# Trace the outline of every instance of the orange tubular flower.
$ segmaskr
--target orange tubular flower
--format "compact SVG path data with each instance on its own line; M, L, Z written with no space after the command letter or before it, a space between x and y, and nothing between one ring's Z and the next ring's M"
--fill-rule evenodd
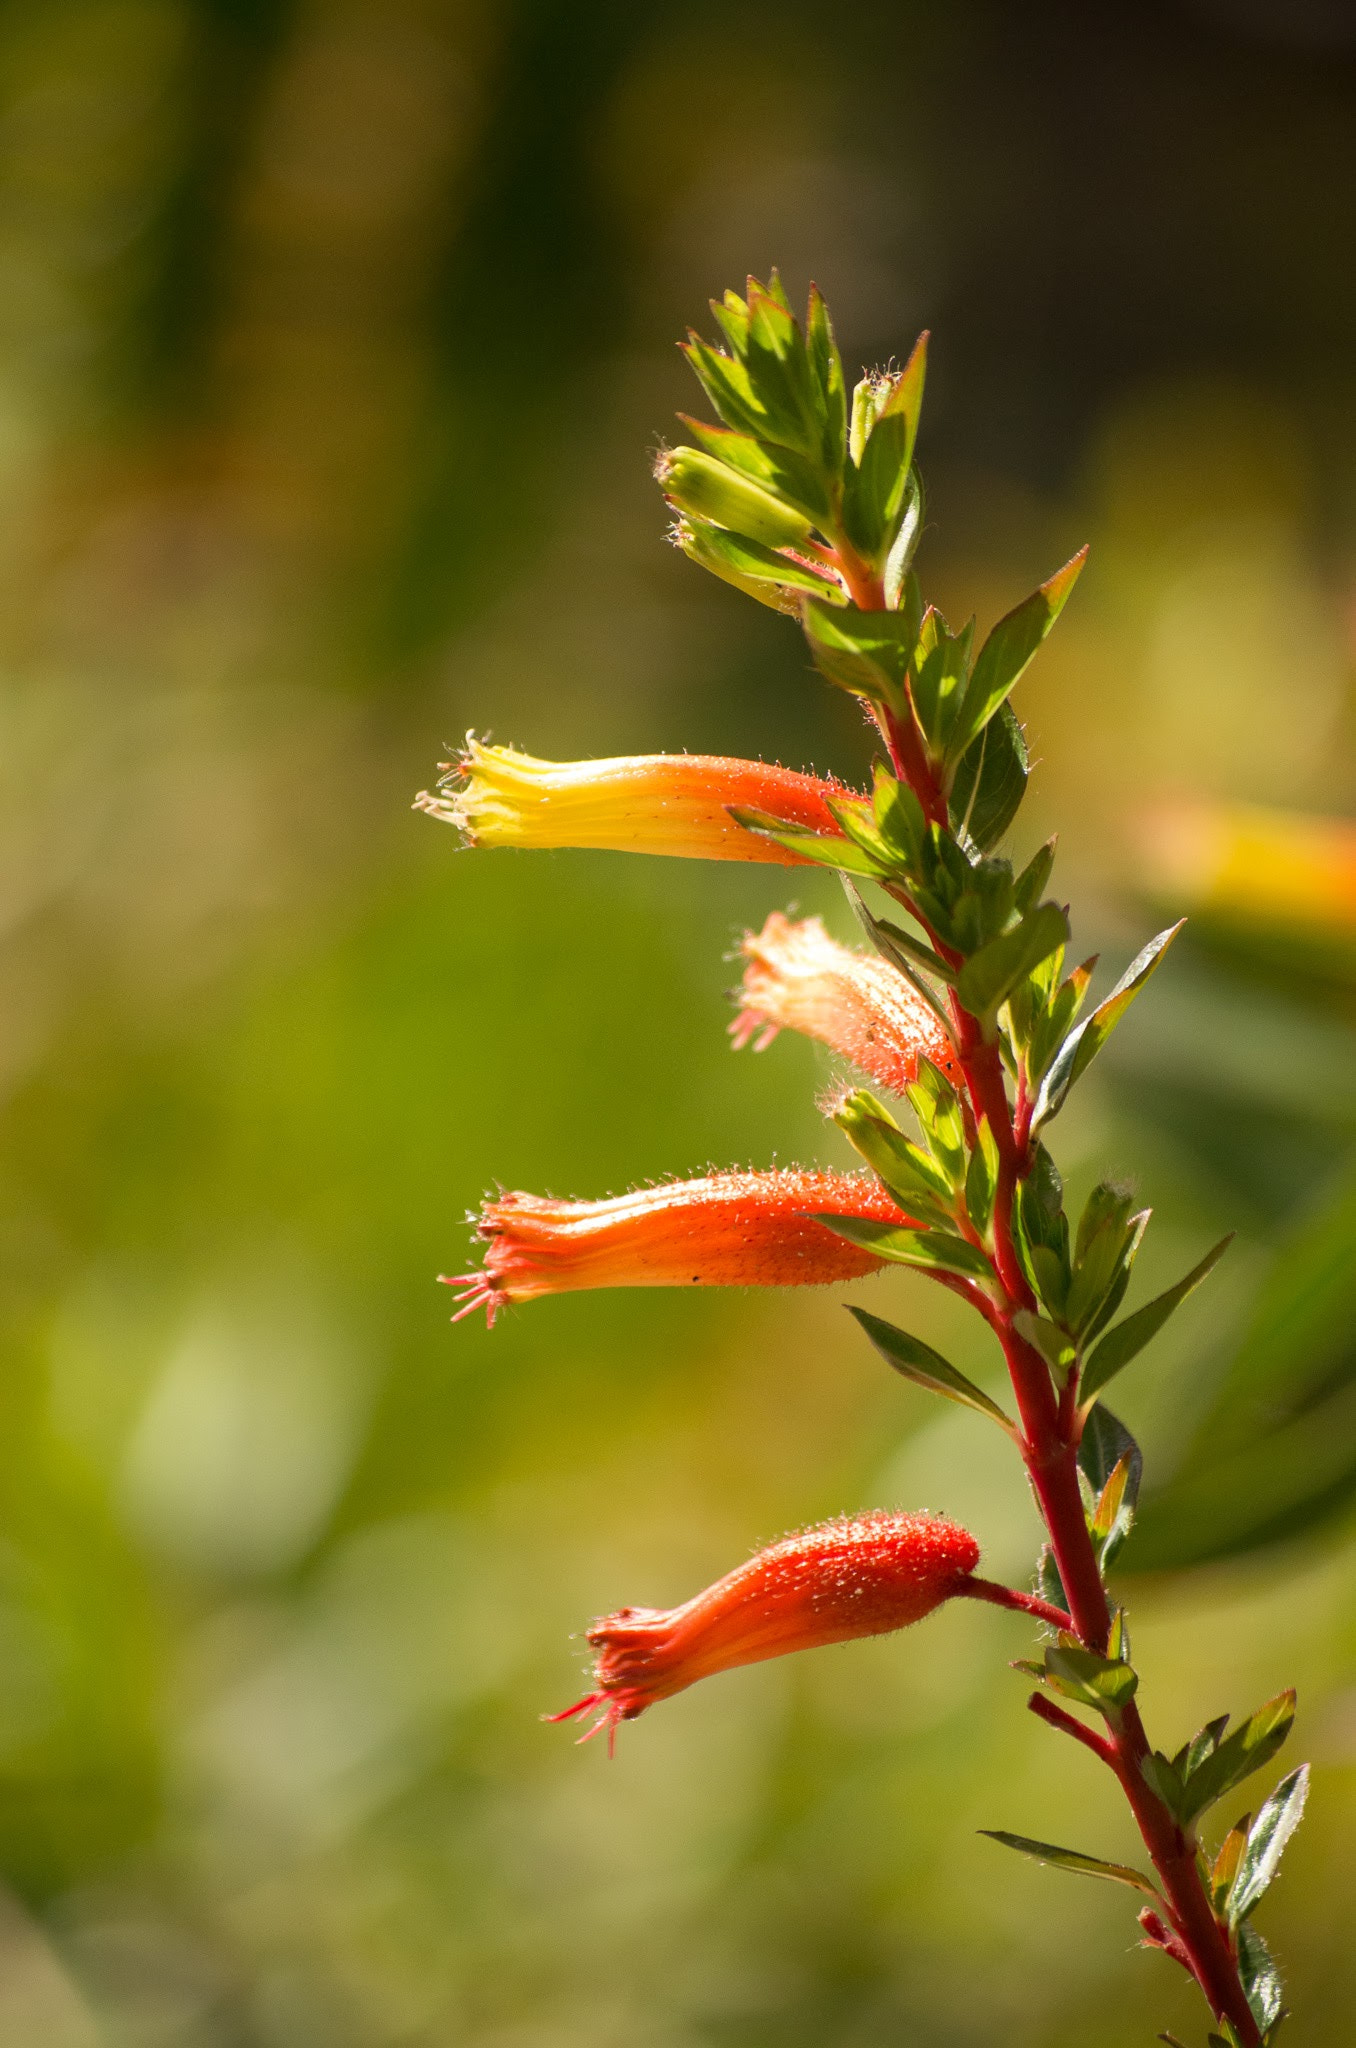
M767 1048L781 1028L795 1029L833 1048L890 1091L901 1093L916 1078L920 1059L925 1057L954 1078L962 1077L953 1047L935 1012L887 961L842 947L830 937L817 917L795 922L774 911L759 934L746 934L742 949L748 961L742 985L742 1008L729 1030L737 1048L753 1040L757 1051Z
M485 745L469 734L465 749L433 793L421 792L416 806L460 828L470 846L594 848L787 865L805 864L802 857L735 823L729 806L760 810L788 827L842 836L827 801L853 794L839 783L763 763L695 755L649 755L560 763L539 760L510 748Z
M597 1653L592 1691L550 1720L561 1721L601 1709L585 1738L607 1728L611 1750L617 1724L709 1675L795 1651L893 1631L920 1620L963 1588L979 1561L979 1545L965 1529L930 1515L876 1511L819 1525L772 1545L680 1607L668 1610L626 1608L591 1625L586 1638Z
M548 1294L605 1287L670 1286L777 1286L819 1284L855 1279L878 1270L886 1263L814 1221L815 1212L910 1224L873 1176L797 1170L730 1172L640 1190L600 1202L567 1202L515 1192L485 1203L477 1229L488 1242L484 1269L445 1281L463 1289L455 1321L483 1306L491 1325L500 1306Z

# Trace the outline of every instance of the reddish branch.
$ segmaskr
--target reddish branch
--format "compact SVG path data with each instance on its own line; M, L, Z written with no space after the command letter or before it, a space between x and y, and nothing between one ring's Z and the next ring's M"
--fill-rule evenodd
M1058 1399L1045 1361L1014 1327L1013 1316L1036 1305L1020 1264L1012 1229L1012 1202L1030 1158L1030 1109L1022 1088L1015 1111L1009 1097L999 1049L952 995L951 1006L958 1055L974 1114L987 1118L1000 1156L991 1258L1005 1304L987 1317L1002 1342L1022 1426L1022 1451L1067 1595L1073 1631L1086 1648L1105 1656L1112 1617L1083 1507L1077 1468L1079 1430L1074 1386ZM1107 1713L1108 1735L1099 1738L1048 1702L1032 1708L1091 1748L1117 1774L1162 1885L1173 1923L1158 1943L1190 1968L1217 2018L1229 2020L1245 2048L1259 2048L1263 2038L1246 1999L1234 1954L1204 1887L1194 1844L1143 1776L1142 1765L1152 1751L1135 1702ZM948 825L946 799L929 765L917 725L884 712L877 718L895 770L914 792L930 821ZM837 551L840 570L853 600L862 610L886 609L884 588L841 543ZM920 918L931 944L946 958L949 951Z

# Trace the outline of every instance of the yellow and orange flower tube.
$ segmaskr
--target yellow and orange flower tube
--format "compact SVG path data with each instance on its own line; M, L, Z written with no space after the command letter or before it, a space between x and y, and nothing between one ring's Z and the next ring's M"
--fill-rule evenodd
M730 1172L643 1189L599 1202L562 1201L514 1191L484 1204L477 1228L487 1244L483 1269L445 1281L462 1289L455 1321L484 1306L490 1324L501 1306L549 1294L608 1287L812 1285L856 1279L879 1270L887 1262L837 1236L815 1218L816 1213L859 1217L906 1226L912 1223L870 1175L789 1169L763 1172Z
M611 1747L618 1725L709 1675L801 1650L894 1631L920 1620L965 1587L979 1560L979 1546L967 1530L930 1514L877 1511L824 1523L770 1546L684 1604L669 1610L626 1608L591 1625L586 1637L596 1653L593 1690L550 1720L561 1721L600 1710L584 1739L606 1728Z
M742 949L747 961L741 989L741 1010L729 1030L737 1048L751 1041L762 1051L784 1027L816 1039L849 1060L887 1089L899 1094L916 1079L920 1059L926 1058L957 1080L962 1075L952 1044L935 1012L887 961L842 947L829 936L818 917L794 921L774 911L758 934L746 934Z
M805 865L802 857L734 822L729 806L758 810L788 827L842 837L828 804L854 794L841 784L765 763L696 755L643 755L561 763L549 762L468 736L464 751L433 792L421 792L416 806L457 827L474 847L589 848L786 865Z

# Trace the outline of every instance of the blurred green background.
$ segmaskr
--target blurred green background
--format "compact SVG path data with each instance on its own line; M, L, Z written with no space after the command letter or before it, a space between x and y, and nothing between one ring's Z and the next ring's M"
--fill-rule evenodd
M1121 1894L1004 1860L981 1825L1132 1853L1110 1782L1022 1711L1024 1626L992 1611L947 1611L918 1632L723 1677L625 1731L615 1764L535 1718L576 1695L591 1614L682 1598L785 1528L864 1502L939 1507L971 1522L996 1574L1030 1571L1036 1524L1001 1440L888 1378L831 1295L574 1297L454 1331L434 1275L468 1263L464 1214L492 1182L586 1196L716 1164L841 1158L814 1107L830 1069L803 1043L736 1058L723 1038L736 935L791 899L844 925L823 877L581 854L470 857L408 802L466 726L559 756L689 746L856 773L865 753L854 711L811 676L795 629L703 577L669 549L647 459L695 394L672 343L715 291L771 264L828 292L850 371L935 333L921 456L931 506L923 581L949 611L990 621L1087 538L1094 554L1075 603L1019 695L1039 762L1024 841L1059 826L1078 937L1117 970L1159 917L1136 823L1147 806L1223 798L1340 815L1356 807L1356 28L1345 0L1162 0L1134 9L913 0L863 16L753 0L8 0L0 14L0 1233L5 1261L0 1437L0 2048L875 2048L1083 2048L1202 2033L1185 1980L1141 1952ZM1356 1793L1356 1005L1350 936L1212 931L1207 914L1061 1121L1058 1152L1076 1183L1104 1165L1135 1173L1157 1208L1139 1298L1233 1227L1240 1244L1118 1401L1165 1481L1140 1535L1136 1643L1152 1730L1166 1745L1295 1681L1316 1797L1262 1926L1287 1964L1300 2042L1349 2042ZM926 1288L899 1276L852 1291L990 1376L996 1361Z

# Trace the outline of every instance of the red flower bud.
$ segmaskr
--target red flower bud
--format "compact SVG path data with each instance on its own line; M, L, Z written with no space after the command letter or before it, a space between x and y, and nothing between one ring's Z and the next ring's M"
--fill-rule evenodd
M876 1511L819 1525L772 1545L686 1603L669 1611L628 1607L591 1625L586 1637L596 1653L594 1690L550 1720L560 1721L601 1709L584 1740L606 1727L611 1748L617 1724L714 1673L799 1650L896 1630L919 1620L960 1590L979 1562L979 1545L965 1529L929 1514Z
M754 1039L756 1050L766 1049L781 1028L792 1028L820 1041L851 1061L887 1089L900 1094L916 1077L923 1056L957 1080L962 1076L954 1049L935 1012L896 969L879 957L852 951L832 940L817 917L795 922L774 911L759 934L746 934L742 949L748 960L742 986L743 1007L729 1030L737 1048Z
M790 865L805 864L802 857L735 823L729 806L761 811L787 826L842 837L827 802L853 794L839 783L764 763L694 755L652 755L557 763L539 760L510 748L486 745L469 735L464 752L433 793L421 792L416 806L458 827L471 846L582 847Z
M885 1262L841 1238L814 1219L814 1211L904 1224L910 1222L873 1177L796 1169L764 1172L726 1172L691 1181L668 1183L599 1202L567 1202L515 1192L485 1203L477 1229L488 1242L484 1269L445 1282L465 1289L455 1321L484 1305L491 1324L500 1305L546 1294L604 1287L667 1286L788 1286L851 1280L878 1270Z

